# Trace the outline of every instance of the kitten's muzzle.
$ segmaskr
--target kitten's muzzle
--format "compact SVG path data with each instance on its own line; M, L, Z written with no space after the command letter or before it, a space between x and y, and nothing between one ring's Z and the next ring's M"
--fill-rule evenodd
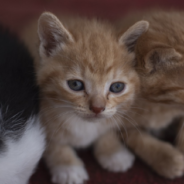
M89 107L90 111L91 111L97 115L98 114L104 111L105 109L106 103L104 97L99 95L95 95L90 99L90 103Z
M105 109L105 107L100 107L90 106L89 109L96 114L98 114L104 111Z

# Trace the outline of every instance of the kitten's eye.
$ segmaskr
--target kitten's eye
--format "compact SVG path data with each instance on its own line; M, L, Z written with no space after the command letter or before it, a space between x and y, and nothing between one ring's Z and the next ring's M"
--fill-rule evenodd
M120 82L115 82L117 83L113 83L110 87L110 91L114 93L118 93L122 91L125 87L125 84Z
M78 80L69 80L68 82L68 86L71 87L69 88L75 91L80 91L84 89L84 85L83 82L82 82Z

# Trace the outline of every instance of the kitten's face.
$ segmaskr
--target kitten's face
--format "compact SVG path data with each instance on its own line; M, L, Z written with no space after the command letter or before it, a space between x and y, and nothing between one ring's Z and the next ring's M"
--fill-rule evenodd
M123 110L127 110L133 101L136 89L138 91L139 82L138 78L131 66L132 55L130 54L123 53L120 47L118 47L117 43L115 42L101 48L98 46L93 50L89 49L89 45L81 45L76 43L66 52L61 53L61 56L57 56L52 59L49 64L49 68L45 67L43 72L49 72L46 74L41 72L42 78L46 83L41 87L46 90L45 93L48 98L56 98L59 104L63 104L71 106L71 111L83 118L92 118L101 117L108 118L115 114L118 108L122 107ZM97 41L102 41L102 38ZM63 100L68 102L61 101Z
M135 94L139 89L139 79L133 67L134 55L132 52L128 52L128 46L125 45L125 39L132 48L132 45L126 35L120 38L119 43L111 26L94 21L86 20L82 22L78 22L80 27L75 29L71 27L67 27L71 32L64 30L68 41L62 44L55 40L56 44L53 49L51 44L48 43L40 46L40 52L42 59L42 63L40 67L38 78L40 84L46 100L50 101L53 106L61 107L61 112L67 109L67 112L70 116L74 114L81 118L89 121L101 118L109 118L118 113L122 113L128 110L134 99ZM60 26L58 29L59 34L52 36L52 39L59 37L62 31ZM51 35L47 35L47 38L51 37ZM62 36L61 41L65 40Z

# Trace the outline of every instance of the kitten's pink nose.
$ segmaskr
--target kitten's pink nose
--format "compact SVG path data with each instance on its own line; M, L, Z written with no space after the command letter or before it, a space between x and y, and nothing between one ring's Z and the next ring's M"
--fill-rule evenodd
M94 112L96 114L98 114L105 110L105 108L103 107L98 107L90 106L90 110Z

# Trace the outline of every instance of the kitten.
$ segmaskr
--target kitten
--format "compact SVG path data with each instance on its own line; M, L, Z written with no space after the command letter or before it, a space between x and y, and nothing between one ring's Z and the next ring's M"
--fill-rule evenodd
M45 154L45 158L52 175L52 181L59 184L68 183L82 183L88 179L88 175L81 160L76 155L74 148L84 148L94 143L94 153L98 161L102 167L114 172L125 171L131 167L135 157L122 145L115 132L121 122L120 111L127 112L133 102L136 93L139 89L139 79L133 67L134 55L131 51L138 37L148 29L148 23L145 21L140 21L134 25L118 38L115 33L115 29L108 23L99 21L94 19L90 20L83 18L59 18L50 13L43 13L39 19L38 24L38 34L40 42L39 50L40 58L36 55L38 48L36 45L35 25L28 27L24 37L30 49L35 56L36 60L38 83L41 89L42 98L41 113L41 120L46 129L48 144Z
M39 122L38 113L39 108L38 97L38 87L36 83L34 72L33 61L29 53L23 44L13 35L1 27L0 30L0 97L0 184L24 184L28 183L29 178L33 172L35 167L39 160L44 150L45 144L44 134Z
M141 89L140 96L136 99L134 104L135 108L127 114L127 118L129 117L131 121L136 122L136 128L138 128L140 132L134 129L128 129L128 137L126 140L127 145L159 174L167 178L174 178L182 176L184 172L184 129L182 127L176 141L176 146L173 146L168 143L164 142L153 137L149 132L155 131L159 131L169 126L173 119L176 117L184 115L184 67L184 28L183 24L184 20L184 13L178 12L153 12L141 17L150 22L149 30L138 39L135 47L136 59L136 70L140 76L141 84ZM125 126L130 128L130 122L124 122ZM135 21L140 20L137 15ZM128 24L132 24L131 20Z

